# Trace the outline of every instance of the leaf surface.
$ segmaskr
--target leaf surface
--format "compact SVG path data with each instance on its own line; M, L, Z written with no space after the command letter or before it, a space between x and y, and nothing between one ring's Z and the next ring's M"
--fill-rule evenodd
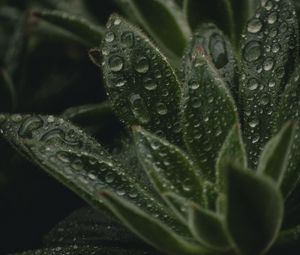
M228 232L232 243L239 254L247 255L260 254L264 254L271 246L274 242L280 229L283 216L283 201L281 193L275 183L270 179L260 175L258 175L250 171L242 170L234 166L229 165L226 172L226 223Z
M264 146L273 134L273 129L277 112L277 106L279 102L280 96L294 67L297 54L298 36L297 23L294 6L289 0L275 1L277 0L261 1L261 6L253 17L248 23L245 30L245 35L242 41L241 56L242 73L240 83L240 96L243 115L243 122L244 136L250 162L250 167L255 168L258 162L258 158Z
M178 80L174 72L164 56L160 52L141 31L135 28L122 18L116 15L112 15L107 25L108 30L103 43L103 70L106 83L106 88L116 113L128 126L139 125L150 131L165 137L172 142L180 143L179 107L180 95L180 89Z

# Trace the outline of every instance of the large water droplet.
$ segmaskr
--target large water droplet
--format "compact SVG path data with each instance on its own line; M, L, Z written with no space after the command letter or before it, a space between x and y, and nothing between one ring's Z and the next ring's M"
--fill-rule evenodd
M121 43L125 46L130 48L134 46L135 41L134 34L131 32L124 32L121 36Z
M123 59L119 56L114 56L109 59L109 64L111 71L116 72L118 72L122 70L123 66Z
M105 36L105 41L108 42L113 42L115 38L115 36L113 32L110 31L106 33Z
M273 58L269 57L267 58L266 58L263 64L263 68L265 71L269 71L273 68L274 64L274 62Z
M135 70L139 73L144 73L148 72L150 65L149 67L149 62L147 58L145 57L139 57L136 62L135 65Z
M43 121L40 117L34 116L32 117L30 117L24 121L20 127L18 132L19 136L23 137L24 138L32 138L32 132L42 127L43 127Z
M250 20L247 27L248 32L252 33L256 33L260 32L260 31L262 27L262 23L258 18L254 18Z
M268 23L270 24L274 24L277 20L278 16L276 12L271 12L273 13L270 13L267 19Z
M165 104L163 103L158 103L157 106L157 111L159 115L166 115L168 111L168 110Z
M257 41L249 41L244 48L243 52L243 56L246 61L251 62L258 60L261 56L262 52L261 44Z
M210 38L209 44L210 54L211 52L212 59L216 67L219 69L223 67L228 63L228 58L225 43L222 37L218 34L213 34Z
M132 94L129 99L131 106L132 111L134 115L141 124L145 124L149 122L150 120L150 116L149 114L146 106L143 99L142 99L140 95L136 94Z
M259 84L258 83L256 79L253 78L248 81L248 86L249 90L251 90L252 91L257 89Z

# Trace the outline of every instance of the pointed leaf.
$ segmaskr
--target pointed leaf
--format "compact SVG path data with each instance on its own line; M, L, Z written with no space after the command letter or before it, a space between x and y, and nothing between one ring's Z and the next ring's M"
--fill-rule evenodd
M280 228L283 216L283 201L280 190L277 188L275 183L269 178L259 175L257 175L251 171L241 170L234 166L228 166L226 173L226 193L227 197L226 214L226 219L227 229L231 240L237 252L244 255L263 254L267 251L274 242Z
M173 192L181 196L192 200L198 203L202 192L202 188L200 176L200 172L185 154L179 148L160 138L138 127L134 128L134 134L135 142L139 159L143 166L147 174L151 177L153 171L156 172L157 178L162 185L156 185L158 188L160 193L167 192ZM152 180L155 185L155 179Z
M223 144L228 133L234 124L237 123L237 116L236 107L232 98L224 82L220 77L215 69L201 53L197 53L190 72L186 75L184 87L184 94L182 102L182 123L184 135L183 135L185 143L189 151L195 162L197 162L207 178L212 181L215 179L215 166L218 154Z
M173 0L114 0L123 10L126 14L126 16L141 24L151 35L155 41L160 43L168 56L176 61L179 60L175 58L181 57L187 41L190 36L190 30L182 12L179 7L175 4ZM177 55L177 57L173 55Z
M43 239L43 247L59 247L75 245L80 246L90 245L126 248L130 247L141 248L147 250L148 246L120 223L115 220L109 213L103 211L99 212L90 207L84 207L73 212L62 221L57 224Z
M285 89L282 95L278 110L278 119L276 125L276 130L280 131L279 130L285 122L292 120L296 123L294 140L291 146L287 169L282 184L282 190L283 194L287 197L293 191L300 179L300 174L299 170L300 164L300 129L299 125L300 117L300 100L299 102L300 94L300 66L297 66L294 73L290 78L290 80Z
M184 73L190 72L193 63L194 57L198 53L196 52L202 51L213 64L218 71L221 77L223 78L234 97L237 98L237 91L238 87L237 76L237 67L234 55L231 44L220 29L219 29L213 24L207 23L209 24L203 24L196 30L183 58L183 65Z
M153 196L148 191L146 187L142 187L134 176L130 176L120 163L113 159L100 144L73 125L63 119L52 116L30 115L20 115L16 114L10 116L0 115L2 124L0 126L3 137L16 148L16 150L23 154L44 170L68 187L89 203L97 208L103 209L103 204L95 199L95 193L102 189L109 189L114 192L127 198L142 206L151 214L155 214L160 219L179 231L183 232L187 230L174 219L173 215L158 201L153 200Z
M282 127L281 131L268 142L265 147L260 158L258 168L258 172L266 175L271 177L279 185L281 185L282 179L286 171L288 160L291 145L293 141L295 127L292 122L288 122L287 124Z
M208 210L203 209L195 204L191 204L189 208L189 227L194 236L198 240L202 243L213 249L222 250L226 250L230 247L227 239L223 224L223 220L220 215L217 214Z
M60 11L54 10L54 11L51 10L47 11L36 11L32 14L42 19L47 22L56 26L72 34L77 37L82 41L89 47L98 46L100 45L104 34L104 28L98 25L97 26L91 23L87 20L83 18L70 14Z
M175 74L163 55L159 51L142 33L141 31L135 28L126 21L118 16L112 15L107 25L108 29L103 45L103 69L106 82L106 88L110 98L117 114L127 125L132 125L139 124L151 131L166 137L171 141L180 142L179 113L180 90L179 83Z
M261 7L257 10L256 14L248 23L242 43L242 49L241 53L242 57L242 72L240 84L240 93L243 115L244 133L245 141L249 157L251 167L253 168L257 166L259 156L266 142L270 139L272 135L277 106L279 102L280 95L294 66L297 55L298 36L297 23L294 8L290 0L283 0L279 1L273 0L261 2Z
M228 135L220 151L217 161L217 167L216 165L217 174L216 172L218 188L221 193L224 192L225 178L225 173L226 165L230 162L234 162L244 168L247 168L247 159L246 152L244 146L243 139L242 141L240 126L236 124L237 125L234 125L232 129Z
M177 235L172 231L152 217L151 217L139 208L128 202L124 199L113 194L108 192L106 192L101 194L102 198L109 208L122 223L143 239L158 249L167 253L171 255L187 255L210 254L209 250L200 246L196 246L186 241L181 237Z

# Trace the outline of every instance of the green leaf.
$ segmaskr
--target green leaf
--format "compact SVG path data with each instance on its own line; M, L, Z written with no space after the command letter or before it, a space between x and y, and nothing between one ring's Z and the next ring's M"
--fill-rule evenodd
M141 125L150 131L165 137L172 142L180 143L181 138L179 120L180 86L174 72L164 56L160 52L141 31L132 26L128 22L116 15L112 15L107 25L108 30L105 37L102 50L103 56L103 68L106 85L107 90L113 106L118 116L128 125Z
M17 100L16 97L16 93L14 85L10 77L5 70L1 70L0 68L0 108L2 112L8 112L13 110L14 108L15 110Z
M287 168L289 154L291 145L293 141L295 127L292 122L288 122L282 127L281 131L268 142L265 147L260 158L258 168L258 172L266 175L270 177L280 186L285 173Z
M194 236L199 242L204 244L213 249L218 250L228 250L230 246L227 239L223 224L223 218L216 213L204 209L200 207L195 204L191 204L189 208L189 217L188 224L189 222L189 227Z
M228 232L233 245L238 253L243 255L264 254L271 246L274 242L280 229L283 216L283 200L280 191L274 182L269 178L256 174L251 171L242 170L234 166L229 165L226 172L226 193L227 197L226 202L226 223Z
M291 120L296 123L294 140L291 146L287 169L282 184L282 191L285 196L289 196L299 182L300 178L299 168L300 166L300 135L299 119L300 113L300 103L299 99L300 95L300 66L298 65L285 88L283 93L281 99L278 109L278 118L276 123L276 130L279 131L282 126L286 122Z
M190 153L194 160L204 172L204 174L210 181L214 182L215 178L215 166L218 154L230 130L234 124L238 122L236 107L224 81L222 80L217 72L207 59L198 52L194 60L190 73L186 74L182 104L182 123L184 135L183 135L185 143Z
M108 246L112 247L127 248L133 247L137 249L150 250L152 249L122 225L113 218L109 213L97 211L89 207L84 207L73 212L62 221L57 224L43 239L43 248L50 247L59 247L75 245L80 246L84 246L88 245L102 247Z
M94 207L103 209L103 204L95 197L101 189L108 189L131 200L145 208L151 214L155 214L161 220L171 227L183 232L187 229L174 219L173 215L158 200L153 200L153 196L149 192L146 187L142 187L134 176L129 176L128 171L108 154L104 148L92 138L87 135L81 130L67 121L53 116L29 115L16 115L9 116L5 115L0 115L2 134L6 140L15 147L16 150L21 153L59 181L72 190Z
M173 0L114 0L123 10L127 17L131 18L134 21L140 23L153 38L162 48L170 58L175 60L175 62L179 62L178 57L181 57L184 49L191 33L189 27L183 14L179 7L175 4Z
M247 158L245 149L241 134L240 126L236 124L232 128L225 141L221 148L217 161L216 168L217 174L216 172L218 189L221 193L224 191L225 181L225 170L228 163L229 162L234 162L244 168L247 168Z
M200 26L195 32L189 45L185 52L183 59L183 65L184 73L188 73L191 70L194 58L194 56L201 52L206 55L206 56L215 67L218 71L221 77L223 78L231 92L234 97L237 98L238 83L237 78L237 67L235 59L231 44L228 39L224 36L223 32L214 25L215 24L205 23Z
M289 0L285 0L279 1L272 0L268 1L262 1L262 6L257 10L256 14L248 23L242 43L241 56L242 54L242 72L240 84L240 100L243 114L244 136L250 162L249 163L252 168L256 167L258 162L258 158L267 141L272 137L275 120L277 107L280 98L280 94L283 90L291 71L293 70L297 54L298 36L297 24L294 7Z
M235 43L238 47L238 40L242 30L248 18L253 12L258 1L256 0L241 0L237 1L233 0L213 0L208 2L204 0L184 0L184 10L189 23L193 29L197 28L201 23L209 21L214 23L229 35L233 43Z
M48 10L50 11L36 11L32 13L36 16L40 18L47 22L56 26L72 34L77 37L89 47L98 46L100 45L103 38L104 32L104 28L98 25L94 25L84 18L73 15L61 11L53 10L55 11Z
M110 209L121 222L144 240L149 243L155 247L159 250L163 251L171 255L187 255L212 254L209 250L200 246L196 246L193 244L188 242L181 237L177 235L172 231L164 225L159 222L154 218L150 216L134 205L128 202L124 199L113 194L109 192L101 193L102 198L107 205Z
M202 192L202 188L200 172L189 158L179 148L160 138L155 136L139 127L135 127L133 130L137 153L140 161L149 177L150 177L160 193L171 192L175 193L180 196L190 199L193 201L198 202ZM153 174L157 176L153 178Z
M126 248L110 247L105 247L89 245L83 246L71 245L71 246L48 248L29 251L24 252L13 255L38 255L36 254L43 255L64 255L68 254L77 255L89 255L93 254L110 255L156 255L159 253L152 251L154 252L152 252L137 250L130 248L124 249Z

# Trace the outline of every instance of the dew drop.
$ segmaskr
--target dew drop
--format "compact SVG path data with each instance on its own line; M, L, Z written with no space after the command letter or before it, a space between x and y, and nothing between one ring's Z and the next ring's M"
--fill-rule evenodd
M262 52L261 45L258 41L249 41L244 48L243 52L243 56L246 61L251 62L258 60L261 56Z
M248 86L249 90L251 90L252 91L257 89L259 84L258 83L256 79L253 78L248 81Z
M150 117L146 106L143 99L142 99L140 95L136 94L132 94L129 99L131 106L131 107L133 114L141 124L146 124L150 121Z
M122 70L123 68L123 59L119 56L114 56L109 59L109 64L111 71L116 72L118 72Z
M219 69L223 67L228 63L228 58L225 43L221 36L218 34L214 34L210 37L209 46L210 51L212 58L212 59L216 67Z
M132 32L124 32L121 36L121 43L125 46L130 48L133 47L135 42L134 35Z
M260 32L261 28L262 28L262 24L260 20L258 18L254 18L250 20L247 27L248 32L252 33L256 33Z
M105 182L109 184L113 183L115 179L115 177L112 173L108 173L105 177Z
M278 16L276 12L271 12L273 13L270 13L267 19L268 23L270 24L274 24L277 20Z
M110 31L106 33L105 36L105 41L108 42L113 42L115 38L115 36L113 32Z
M157 106L157 113L160 115L166 115L168 111L168 110L165 104L163 103L158 103Z
M263 64L263 68L265 71L269 71L273 68L274 64L274 62L273 58L269 57L267 58L266 58Z
M149 68L150 68L148 59L145 57L142 57L138 58L135 64L135 70L139 73L143 73L141 74L148 72Z

